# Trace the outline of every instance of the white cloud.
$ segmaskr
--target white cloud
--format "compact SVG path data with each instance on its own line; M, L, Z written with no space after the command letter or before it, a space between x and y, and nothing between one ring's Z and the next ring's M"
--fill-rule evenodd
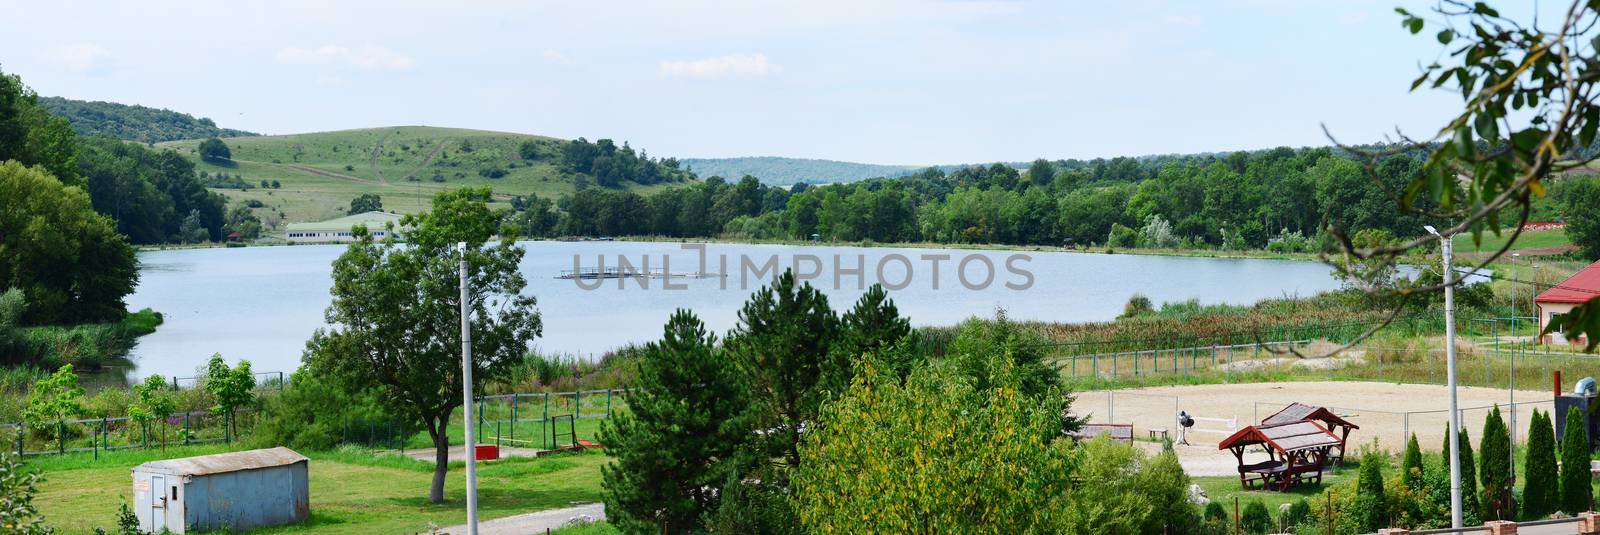
M314 48L287 47L279 50L276 56L277 63L296 65L326 65L349 66L371 71L396 71L407 70L414 66L414 61L410 56L383 47L371 45L355 48L331 45Z
M541 55L545 59L551 61L563 61L567 58L558 50L554 49L544 49Z
M770 62L766 56L759 54L736 54L690 61L661 61L659 67L661 73L670 76L705 77L714 77L734 75L751 76L762 76L777 72L780 66Z
M101 70L107 68L112 55L108 50L94 43L79 43L50 49L47 53L47 58L58 66L66 70L80 73Z

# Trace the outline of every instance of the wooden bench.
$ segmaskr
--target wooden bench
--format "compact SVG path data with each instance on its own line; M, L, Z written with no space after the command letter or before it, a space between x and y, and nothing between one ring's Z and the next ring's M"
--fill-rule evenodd
M1080 440L1091 439L1097 436L1105 435L1113 439L1132 443L1134 436L1133 426L1129 424L1083 424L1078 430L1068 434L1072 438Z

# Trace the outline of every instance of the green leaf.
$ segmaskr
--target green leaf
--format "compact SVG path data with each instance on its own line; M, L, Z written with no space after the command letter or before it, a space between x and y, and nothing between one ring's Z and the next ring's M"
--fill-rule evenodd
M1448 28L1440 31L1437 35L1438 41L1442 44L1448 45L1454 39L1454 31Z
M1490 17L1498 17L1499 13L1494 9L1483 2L1476 2L1474 6L1474 12L1483 15Z
M1411 18L1405 23L1412 34L1418 34L1424 27L1424 23L1423 19L1417 18Z

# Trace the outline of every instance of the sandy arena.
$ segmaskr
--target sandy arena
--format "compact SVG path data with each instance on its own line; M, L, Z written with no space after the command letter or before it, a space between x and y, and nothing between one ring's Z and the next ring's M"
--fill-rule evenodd
M1230 432L1228 423L1205 419L1237 419L1236 428L1243 428L1278 411L1292 401L1327 407L1361 428L1350 434L1350 452L1353 456L1362 444L1376 444L1381 448L1396 452L1403 450L1408 433L1415 433L1424 451L1438 451L1443 443L1449 402L1446 388L1440 385L1340 382L1294 382L1169 386L1119 390L1078 392L1074 408L1077 413L1088 413L1093 423L1132 424L1142 446L1153 451L1161 446L1148 441L1150 429L1166 429L1176 441L1175 414L1179 409L1201 418L1187 437L1190 444L1175 446L1183 465L1190 475L1236 475L1236 461L1230 452L1218 450L1216 444ZM1501 405L1502 417L1511 422L1507 390L1476 387L1459 387L1458 405L1464 416L1464 425L1476 447L1490 406ZM1515 441L1523 443L1533 408L1548 412L1553 406L1553 391L1516 390ZM1247 453L1247 461L1265 460L1264 453Z

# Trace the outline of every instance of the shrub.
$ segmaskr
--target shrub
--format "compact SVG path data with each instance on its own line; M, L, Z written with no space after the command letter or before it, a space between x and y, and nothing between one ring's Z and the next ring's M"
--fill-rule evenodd
M1203 516L1203 525L1201 531L1207 535L1231 535L1230 522L1230 518L1224 507L1219 502L1211 501L1205 505Z
M5 526L4 533L20 535L48 535L53 531L44 525L43 518L33 504L33 499L38 492L37 486L43 479L38 473L26 470L20 460L9 453L0 452L0 526Z
M1153 312L1154 308L1150 299L1142 294L1134 293L1129 299L1125 305L1123 313L1119 318L1129 318Z
M1479 471L1482 487L1481 502L1483 506L1484 519L1507 520L1514 519L1515 512L1511 508L1511 487L1508 461L1510 457L1510 448L1508 431L1497 406L1491 410L1485 421L1480 449L1484 460Z
M1187 499L1191 479L1183 470L1175 453L1168 448L1144 463L1142 471L1137 479L1152 507L1152 511L1144 523L1141 533L1191 533L1197 517L1195 506Z
M1476 466L1469 435L1465 429L1461 429L1458 438L1462 501L1463 501L1463 521L1468 525L1477 525L1482 517L1477 489ZM1445 436L1444 448L1441 452L1443 469L1448 477L1449 469L1449 436L1448 427ZM1446 506L1448 506L1448 486L1446 492L1447 499Z
M1363 533L1371 533L1388 526L1387 496L1385 494L1382 470L1385 459L1379 453L1367 453L1361 460L1356 496L1352 513Z
M1579 408L1574 406L1567 412L1561 446L1560 487L1560 509L1571 516L1589 510L1591 494L1590 450L1583 424L1583 415Z
M1417 491L1424 487L1423 458L1418 440L1414 432L1409 439L1403 458L1401 475L1403 484L1410 490Z
M1264 535L1274 528L1270 512L1264 502L1258 498L1249 502L1243 509L1239 521L1241 532L1252 535Z
M263 399L262 415L253 432L252 440L262 447L281 446L300 449L325 450L346 443L356 443L368 446L392 446L386 443L387 438L408 436L418 425L387 410L387 405L374 390L348 391L341 386L301 368L279 395ZM383 429L382 433L374 433L374 429Z
M1307 499L1302 498L1290 504L1289 508L1279 519L1282 532L1292 532L1296 531L1296 527L1305 523L1311 517L1311 506Z
M1553 428L1550 414L1535 410L1530 423L1524 474L1524 487L1521 503L1523 509L1522 516L1529 519L1540 519L1548 517L1557 509L1559 497L1559 486Z

